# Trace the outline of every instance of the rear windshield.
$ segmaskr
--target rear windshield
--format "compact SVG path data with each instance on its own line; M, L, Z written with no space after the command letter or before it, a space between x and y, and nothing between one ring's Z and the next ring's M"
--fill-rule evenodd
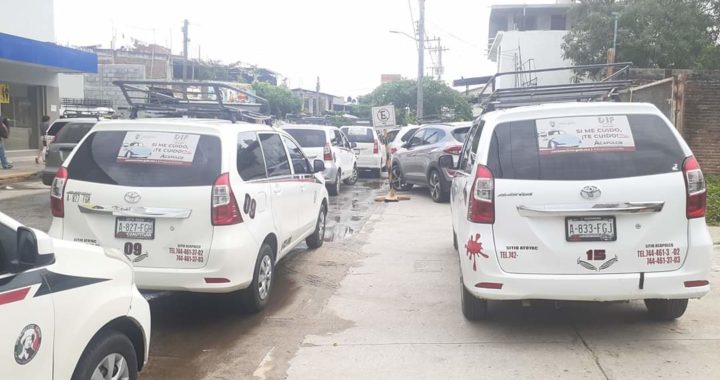
M467 135L470 129L470 127L461 127L463 128L458 128L453 130L452 133L453 137L459 142L464 142Z
M497 178L532 180L595 180L652 175L680 171L685 157L680 145L670 128L662 119L654 115L606 115L602 116L562 118L520 121L501 124L494 129L487 164Z
M166 132L144 131L100 131L92 134L80 145L68 167L69 179L106 184L126 186L152 187L210 186L219 175L221 168L221 143L219 137L204 135Z
M372 128L362 127L346 127L341 129L348 138L349 141L357 143L374 143L374 136Z
M301 147L307 148L320 147L324 147L326 143L326 135L324 130L302 129L288 129L284 131L286 131L299 143Z
M68 123L56 136L54 143L68 143L77 144L90 130L94 125L93 123Z
M55 136L67 123L68 125L68 121L55 121L48 129L47 134L51 136Z

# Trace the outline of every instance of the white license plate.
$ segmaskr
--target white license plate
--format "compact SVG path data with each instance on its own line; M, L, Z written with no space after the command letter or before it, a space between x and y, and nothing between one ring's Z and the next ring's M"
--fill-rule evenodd
M154 239L154 234L155 220L151 218L121 217L117 217L115 227L115 237L125 239L135 239L150 240Z
M570 217L566 218L566 240L569 242L594 241L616 241L617 237L616 232L616 222L615 217L606 217Z

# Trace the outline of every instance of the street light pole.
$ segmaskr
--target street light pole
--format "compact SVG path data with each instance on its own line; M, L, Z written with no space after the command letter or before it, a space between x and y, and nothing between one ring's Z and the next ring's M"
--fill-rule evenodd
M423 97L424 61L424 46L425 34L424 30L425 18L425 0L419 0L419 10L418 33L418 58L417 93L416 119L418 124L422 124L423 114L423 106L424 102Z
M613 51L616 51L617 34L618 26L618 21L619 13L617 12L613 12L614 17L614 26L613 45Z

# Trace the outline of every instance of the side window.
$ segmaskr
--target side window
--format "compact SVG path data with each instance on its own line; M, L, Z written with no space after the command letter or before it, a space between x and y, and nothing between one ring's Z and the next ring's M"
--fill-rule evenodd
M351 147L351 143L350 142L345 134L341 132L343 142L343 146L347 148L349 148Z
M312 170L310 164L308 160L299 146L288 138L284 137L283 136L283 140L288 149L292 163L294 172L296 174L312 174Z
M267 178L265 163L261 147L255 132L243 132L238 135L237 162L237 169L239 174L243 180L248 181L258 179Z
M416 133L417 129L416 128L408 131L403 135L402 134L401 140L402 142L406 142Z
M9 268L10 252L14 252L17 248L16 247L17 234L16 231L0 223L0 275L8 272Z
M474 123L467 139L465 141L461 154L458 168L463 171L470 173L475 162L476 157L475 157L484 124L484 120L478 123Z
M266 164L268 177L273 177L287 175L291 174L289 161L285 149L279 134L272 134L259 134Z
M331 142L332 146L338 147L342 147L343 146L343 142L341 133L337 130L334 130L330 133L332 133L332 138Z
M445 132L442 130L434 128L430 129L428 129L423 137L423 145L434 144L438 142L443 138L445 137Z
M416 131L414 135L409 139L408 143L413 146L423 145L422 144L426 132L425 128L420 130Z

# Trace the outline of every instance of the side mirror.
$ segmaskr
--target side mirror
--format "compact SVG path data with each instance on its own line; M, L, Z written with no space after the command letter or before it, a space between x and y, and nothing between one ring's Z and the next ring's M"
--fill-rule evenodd
M453 156L451 155L443 155L439 157L438 162L438 163L441 168L448 169L454 168L454 163Z
M31 229L24 227L18 227L17 232L16 255L10 262L13 272L18 273L28 270L36 266L39 256L39 251L37 238L35 234Z
M313 163L313 169L315 173L323 172L325 170L325 166L324 161L315 159Z
M357 143L355 142L351 142L350 144L351 148L355 148L357 147Z

